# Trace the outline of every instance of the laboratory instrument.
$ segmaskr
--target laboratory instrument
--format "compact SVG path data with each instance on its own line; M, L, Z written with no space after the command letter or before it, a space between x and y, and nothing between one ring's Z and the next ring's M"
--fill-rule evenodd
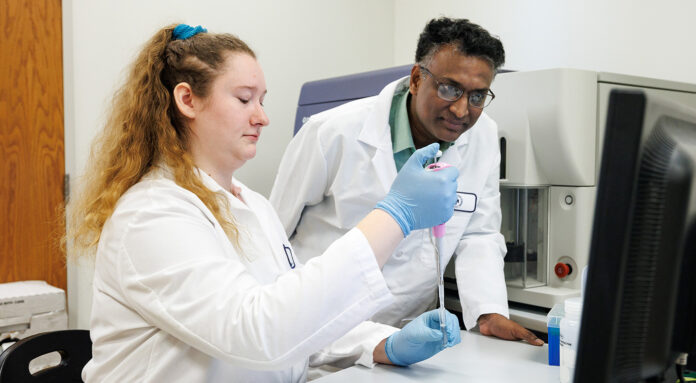
M301 89L296 115L293 134L297 133L310 116L335 107L354 100L377 95L385 85L397 79L409 75L413 65L403 65L395 67L337 77L304 83Z
M572 69L550 69L535 71L499 73L491 86L497 97L484 111L498 124L501 157L500 180L502 220L501 230L507 246L504 268L511 318L526 327L543 332L547 329L546 314L555 304L580 295L582 269L587 265L595 201L609 96L611 89L627 89L640 90L651 96L660 96L696 108L696 85L624 75ZM450 273L445 272L446 283Z
M447 347L446 319L444 285L444 269L441 263L441 252L444 247L442 241L446 231L445 223L432 227L432 234L435 239L435 249L436 265L438 281L438 286L439 308L438 307L440 325L443 336L443 347ZM436 171L452 166L438 161L442 155L442 151L438 151L435 160L436 162L427 166L426 169L429 171Z

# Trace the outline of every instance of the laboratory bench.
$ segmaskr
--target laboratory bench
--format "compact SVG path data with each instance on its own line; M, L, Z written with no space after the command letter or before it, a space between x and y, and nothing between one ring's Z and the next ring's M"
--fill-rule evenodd
M379 364L371 369L361 366L354 366L315 380L320 383L343 382L377 382L381 383L404 382L479 382L483 383L498 382L526 382L535 383L552 382L557 383L560 379L559 366L548 366L548 344L540 347L530 345L522 341L515 342L502 340L482 335L477 332L462 331L460 344L439 353L431 358L408 367L402 367Z

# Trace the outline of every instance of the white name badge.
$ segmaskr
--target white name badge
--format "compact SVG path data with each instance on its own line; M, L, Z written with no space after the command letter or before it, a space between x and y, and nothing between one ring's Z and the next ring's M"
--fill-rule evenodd
M477 197L476 193L462 192L457 191L457 200L454 209L456 211L472 213L476 210L477 202Z

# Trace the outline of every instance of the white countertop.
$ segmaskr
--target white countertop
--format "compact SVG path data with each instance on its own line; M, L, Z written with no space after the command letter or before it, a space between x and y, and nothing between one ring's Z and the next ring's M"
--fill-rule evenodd
M462 342L454 347L443 351L431 358L408 367L399 367L379 364L372 369L356 366L331 374L315 381L323 383L338 382L377 382L381 383L402 382L476 382L486 383L510 381L535 383L546 382L559 383L559 366L548 366L548 346L536 347L523 342L512 342L484 336L477 332L462 331Z

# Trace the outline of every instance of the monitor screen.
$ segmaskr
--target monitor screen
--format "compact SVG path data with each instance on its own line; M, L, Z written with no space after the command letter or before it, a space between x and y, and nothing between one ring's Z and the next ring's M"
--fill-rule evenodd
M581 325L575 369L575 382L628 382L659 381L667 369L672 366L680 349L693 347L693 286L684 268L693 268L696 210L696 111L635 90L613 90L610 96L599 180ZM678 308L677 301L691 306ZM691 322L684 324L684 318L690 316ZM673 342L673 335L684 343Z

